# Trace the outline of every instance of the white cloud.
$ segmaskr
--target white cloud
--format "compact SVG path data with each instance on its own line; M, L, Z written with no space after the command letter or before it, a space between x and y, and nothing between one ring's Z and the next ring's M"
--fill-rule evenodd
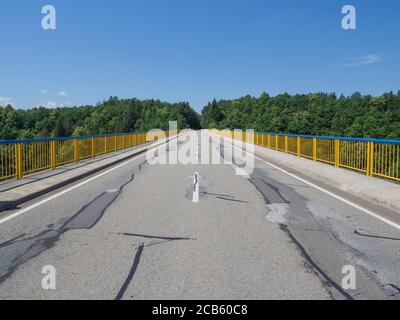
M38 105L37 107L41 107L40 106L51 109L59 108L63 108L68 106L70 104L67 102L61 102L51 101L47 101L46 103Z
M47 94L47 90L45 89L41 89L40 93L41 91L41 94Z
M61 91L57 94L60 96L67 96L67 92L65 91Z
M353 67L369 65L379 62L383 60L379 55L375 54L370 54L360 57L355 57L347 59L349 61L341 66L345 67Z
M12 101L12 99L7 97L0 97L0 105L4 106L8 105L12 105L13 107L14 103Z
M59 106L57 102L52 101L48 101L45 105L45 107L50 108L57 108Z

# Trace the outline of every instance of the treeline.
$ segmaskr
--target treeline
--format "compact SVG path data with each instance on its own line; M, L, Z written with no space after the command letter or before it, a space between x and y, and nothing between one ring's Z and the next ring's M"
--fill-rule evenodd
M390 92L378 97L366 96L357 93L346 97L323 93L295 95L284 94L272 97L264 92L259 98L248 96L233 100L212 101L203 109L201 118L186 102L172 104L155 100L121 99L114 97L95 106L70 107L53 109L41 107L28 110L16 109L10 106L0 107L0 138L6 140L86 135L145 131L156 128L167 129L169 120L177 120L179 129L192 128L244 129L249 128L265 132L356 137L400 139L400 92L396 94Z
M70 107L53 109L41 107L28 110L15 109L11 106L0 107L0 139L8 140L38 138L74 136L97 134L122 133L141 131L145 131L156 128L166 130L170 121L177 120L179 129L189 128L200 129L200 116L186 103L167 103L156 100L120 99L111 96L110 99L95 106Z
M366 96L356 93L348 97L342 96L338 97L334 94L323 93L295 95L284 94L272 97L265 93L258 98L248 96L233 100L212 101L202 110L202 125L206 128L229 129L241 129L250 128L264 132L319 135L329 135L353 137L400 139L400 90L398 94L388 93L378 97Z

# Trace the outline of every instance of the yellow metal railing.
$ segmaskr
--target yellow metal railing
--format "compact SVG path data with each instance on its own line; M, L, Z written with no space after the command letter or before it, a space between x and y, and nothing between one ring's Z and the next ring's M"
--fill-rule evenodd
M106 135L64 138L38 139L14 141L0 141L0 181L13 178L19 179L28 174L49 169L55 169L63 165L74 163L87 159L137 146L146 143L146 133L130 133L128 134Z
M375 176L393 180L400 181L400 140L389 140L335 137L329 137L298 135L290 135L266 133L254 133L254 143L259 146L318 161L333 165L339 168L345 168L364 173L369 176ZM226 130L222 131L218 130L211 130L211 132L228 136L232 138L234 137L233 131ZM246 132L241 135L243 141L246 141Z

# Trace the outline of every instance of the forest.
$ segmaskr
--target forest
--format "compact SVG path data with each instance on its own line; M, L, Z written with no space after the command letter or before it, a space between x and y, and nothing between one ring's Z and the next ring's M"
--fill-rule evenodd
M390 92L377 97L355 93L350 96L343 96L338 97L334 94L323 93L290 95L286 93L273 97L265 93L258 97L247 96L233 100L212 101L202 110L202 126L206 128L227 129L241 129L250 128L260 132L337 136L371 138L400 139L400 91L396 94Z
M156 128L168 130L169 120L177 121L179 129L189 128L200 129L200 116L185 102L173 104L156 100L120 99L111 96L108 100L93 106L68 107L51 109L42 107L25 110L21 109L16 109L11 106L0 107L0 139L5 140L74 136L100 134L124 133L141 131L141 132Z
M395 139L400 139L400 90L397 94L390 92L377 97L355 93L350 96L337 96L332 93L319 93L290 95L286 93L272 97L264 92L258 97L247 96L230 100L214 100L204 107L201 115L195 112L187 102L169 103L153 100L123 99L112 97L94 106L67 107L53 109L42 107L30 109L19 109L8 105L0 108L0 139L6 140L74 136L145 131L155 128L167 130L169 120L177 120L179 129L190 128L244 129L249 128L264 132L319 135Z

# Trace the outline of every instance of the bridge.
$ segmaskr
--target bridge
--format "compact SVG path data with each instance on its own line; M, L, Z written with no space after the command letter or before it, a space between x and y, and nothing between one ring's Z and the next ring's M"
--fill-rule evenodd
M400 299L400 141L245 132L204 130L195 132L168 132L164 135L140 133L0 142L0 299Z

